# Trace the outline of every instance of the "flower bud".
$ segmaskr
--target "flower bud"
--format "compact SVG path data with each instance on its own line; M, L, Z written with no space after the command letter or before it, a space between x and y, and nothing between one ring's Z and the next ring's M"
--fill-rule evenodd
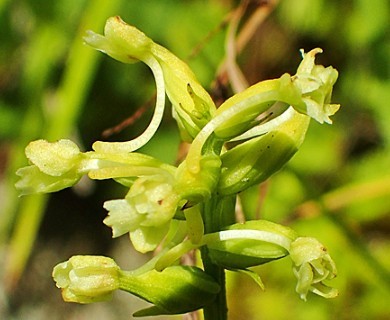
M130 272L122 272L120 279L120 289L132 293L145 300L154 304L152 307L135 312L134 316L149 316L167 314L181 314L197 310L213 302L220 289L219 285L212 278L199 268L186 266L173 266L167 268L160 272L153 270L137 275Z
M119 288L119 268L111 258L100 256L73 256L68 261L58 264L53 270L53 277L58 288L61 288L64 301L81 303L83 304L110 300L113 292Z

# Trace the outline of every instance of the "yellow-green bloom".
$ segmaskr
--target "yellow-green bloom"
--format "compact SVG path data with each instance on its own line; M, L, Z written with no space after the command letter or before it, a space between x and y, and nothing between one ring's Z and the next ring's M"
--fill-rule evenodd
M277 122L270 124L266 122L259 124L259 116L268 110L276 103L281 103L292 107L297 111L315 119L320 123L325 122L331 123L329 116L333 115L338 109L340 105L330 104L330 100L333 86L338 76L337 71L331 67L326 68L315 64L315 55L323 51L320 49L315 49L303 55L303 59L297 71L296 75L292 76L286 73L277 79L262 81L235 95L224 102L217 110L212 120L207 123L195 138L188 153L188 167L191 172L196 172L200 170L199 162L202 154L202 150L206 142L223 140L223 141L247 139L264 134L277 127Z
M80 169L79 164L82 159L82 155L76 144L69 140L60 140L54 143L50 143L44 140L38 140L29 143L25 150L26 156L33 165L21 168L15 173L22 178L17 182L16 187L20 190L22 195L33 193L44 193L57 191L73 185L78 181L84 173Z
M101 256L73 256L68 261L58 264L53 270L53 277L58 288L61 288L63 300L69 302L75 302L84 304L110 300L114 291L119 289L119 273L120 269L116 264L114 260L110 258Z
M336 69L315 64L315 54L322 53L322 49L318 48L306 53L301 49L303 60L299 66L296 75L291 78L294 84L302 94L302 99L304 103L303 107L300 105L293 106L299 111L306 114L322 124L324 122L333 123L329 117L335 114L338 110L340 106L337 104L330 104L333 86L338 78L338 73Z
M326 249L319 241L314 238L306 237L300 237L291 243L290 252L290 256L294 264L293 271L298 280L296 290L302 299L305 300L309 291L326 298L332 298L338 295L337 289L326 286L323 282L324 281L333 279L337 274L336 266Z
M136 250L142 252L146 252L154 250L164 237L169 230L170 222L174 216L179 205L180 198L173 188L173 177L170 179L161 176L139 177L131 187L128 193L124 199L106 201L103 207L109 211L108 216L104 221L105 224L113 228L113 237L117 237L129 232L131 240Z
M128 186L133 183L134 177L159 175L164 176L172 176L175 172L176 168L167 164L165 164L152 157L138 153L122 153L110 154L95 152L88 152L82 153L76 144L69 140L64 139L54 142L49 142L45 140L38 140L30 142L25 151L27 157L32 165L18 169L16 173L21 178L16 184L16 188L20 190L22 195L37 193L46 193L58 191L72 186L78 182L83 175L88 174L89 178L98 180L107 179L115 179L119 182Z
M293 272L297 279L296 291L300 296L301 299L306 300L309 291L326 298L335 298L338 294L338 290L328 286L324 283L336 277L337 273L335 264L326 249L317 239L308 237L298 237L296 233L289 228L268 221L258 220L253 221L249 221L243 224L236 224L218 233L218 241L215 240L216 234L205 235L203 240L211 250L210 256L214 259L216 263L232 268L240 269L265 263L289 255L293 263Z
M174 117L177 121L183 140L191 141L201 129L212 117L216 108L210 96L200 84L193 73L187 65L168 50L154 42L138 29L125 23L119 16L108 18L106 23L103 36L90 31L84 39L86 43L98 50L103 52L115 59L124 63L132 63L141 61L148 65L152 71L155 78L157 90L157 98L154 116L148 127L142 135L133 140L119 143L97 142L92 146L95 151L112 153L119 152L130 152L139 148L148 142L156 131L162 119L165 101L165 91L172 104Z
M309 291L326 298L332 298L338 295L337 289L326 286L325 281L333 279L337 273L335 264L324 246L315 239L307 237L298 237L297 233L288 227L264 220L254 220L243 223L233 224L221 231L204 235L199 243L195 243L190 240L186 240L164 253L157 261L154 267L158 270L162 270L176 261L184 254L189 251L204 246L208 247L209 256L215 264L237 271L245 271L262 286L261 280L249 270L245 269L280 259L289 255L293 262L293 271L297 279L296 291L304 301Z
M153 269L128 271L121 270L112 258L101 256L73 256L67 261L61 263L54 267L52 275L57 287L61 290L64 301L84 304L111 300L114 291L119 289L135 295L153 304L150 308L136 312L133 316L146 316L166 314L179 314L197 310L213 302L220 289L219 285L212 278L199 268L186 266L171 266L160 272Z
M281 102L291 106L298 111L312 118L321 123L326 122L331 123L330 116L336 113L339 108L338 104L330 104L333 86L338 78L338 72L332 66L326 67L315 64L315 56L323 51L319 47L306 53L302 52L303 59L298 67L295 75L283 74L280 78L271 80L262 81L235 95L224 102L218 109L216 113L217 118L221 116L225 118L224 121L216 121L214 131L217 136L223 138L233 138L243 133L248 129L254 127L257 123L256 119L260 114L268 109L276 102ZM258 130L262 131L261 124Z

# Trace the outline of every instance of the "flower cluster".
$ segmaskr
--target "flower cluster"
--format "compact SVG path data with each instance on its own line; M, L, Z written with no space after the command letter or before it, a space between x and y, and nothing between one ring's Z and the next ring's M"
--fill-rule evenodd
M124 142L95 142L90 152L81 152L75 143L68 140L53 142L42 140L31 142L26 149L26 156L32 164L17 171L20 178L16 186L24 194L53 192L75 185L84 174L94 180L113 179L128 189L124 198L105 201L104 208L109 212L103 223L112 228L114 238L128 233L135 249L143 253L154 250L162 243L162 251L141 271L122 271L113 260L105 257L77 256L55 267L53 274L58 287L62 288L64 300L83 303L107 300L117 288L130 292L154 304L151 309L136 314L141 316L146 315L183 313L201 308L214 299L220 289L219 285L201 269L171 265L190 249L206 247L211 262L224 268L249 273L257 282L262 282L247 268L290 256L294 264L293 271L298 281L296 289L301 298L305 300L309 291L327 298L336 296L338 292L322 283L336 276L335 264L323 246L316 239L300 237L291 229L268 221L249 221L240 225L228 218L236 195L246 189L265 180L284 165L297 151L303 142L311 117L319 122L331 123L330 118L340 107L330 103L332 88L339 74L334 68L315 65L315 56L323 50L315 49L307 53L302 52L303 59L295 75L284 74L280 78L261 82L228 99L217 109L208 94L185 63L134 27L126 24L118 17L111 17L106 23L104 36L90 31L84 39L86 43L123 63L145 62L151 69L156 80L157 94L155 111L150 124L138 138ZM165 105L165 94L169 99L183 140L191 143L187 157L177 166L168 165L152 157L135 152L152 138L161 122ZM262 115L277 103L282 108L281 113L262 122ZM206 228L211 220L214 224L212 228Z

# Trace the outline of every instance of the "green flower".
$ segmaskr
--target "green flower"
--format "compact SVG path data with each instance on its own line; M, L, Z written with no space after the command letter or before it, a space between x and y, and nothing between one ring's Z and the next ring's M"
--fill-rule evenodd
M143 176L163 175L171 176L177 171L175 167L163 163L152 157L137 153L125 153L109 154L94 152L89 152L81 153L76 144L72 141L63 139L52 143L45 140L39 140L31 142L26 148L25 153L32 165L21 168L17 170L16 174L20 176L20 180L16 184L16 188L20 190L22 195L37 193L46 193L58 191L72 186L78 182L83 175L88 174L89 178L98 180L107 179L115 179L119 182L127 186L131 185L134 181L134 177Z
M318 48L312 50L306 54L303 53L303 59L297 70L296 75L292 76L286 73L277 79L262 81L235 95L224 102L218 109L216 113L216 118L225 118L220 120L215 119L214 131L217 136L226 139L231 139L258 125L257 117L262 113L269 109L275 102L281 102L290 105L298 111L309 116L321 123L326 122L331 123L329 116L333 115L339 108L340 105L330 104L331 95L333 86L337 79L339 73L333 68L315 64L315 56L323 50ZM261 124L257 130L263 131Z
M54 143L50 143L44 140L37 140L30 143L25 150L26 156L33 165L21 168L15 173L22 178L17 182L16 187L20 190L22 195L34 193L43 193L54 192L71 186L78 182L83 174L79 169L79 164L82 159L82 155L76 144L69 140L60 140Z
M316 48L305 54L301 49L303 60L298 68L296 75L291 79L302 95L302 100L304 101L304 105L303 109L300 105L295 106L297 110L306 114L322 124L324 122L333 123L329 117L337 112L340 106L336 104L330 104L331 95L333 86L338 77L338 71L331 67L325 67L321 65L315 65L315 54L322 53L322 49Z
M310 291L326 298L332 298L337 296L339 292L335 289L327 286L322 281L330 280L337 276L337 272L336 267L326 248L314 238L304 237L299 237L291 244L290 251L290 256L294 264L293 270L298 282L296 288L297 292L303 300L306 300L307 293Z
M332 123L329 117L339 109L339 105L330 104L332 89L338 75L337 71L331 67L325 67L314 64L315 55L323 50L315 49L303 55L303 59L294 77L286 73L277 79L262 81L233 96L224 102L217 110L214 117L203 128L195 138L188 153L188 167L191 172L196 172L200 170L199 160L202 154L203 147L206 143L223 141L247 139L264 134L278 127L278 122L260 123L259 117L277 103L292 107L296 110L318 121Z
M101 256L73 256L67 261L61 263L54 267L52 275L57 287L61 289L64 301L84 304L111 300L114 291L119 289L137 296L153 304L152 307L136 312L133 316L146 316L166 314L179 314L197 310L213 302L220 289L219 285L201 269L195 267L181 266L171 266L160 272L153 269L145 270L143 266L139 270L129 271L122 271L112 258Z
M161 255L156 262L155 266L156 270L162 270L174 263L184 254L189 251L207 245L209 255L214 263L235 271L243 271L250 276L262 287L263 286L259 277L247 268L259 265L283 258L289 255L294 263L293 271L298 280L296 291L304 301L309 291L326 298L333 298L339 294L336 289L327 286L322 282L335 278L337 271L333 261L322 244L313 238L300 237L290 228L264 220L254 220L241 223L234 224L221 231L204 235L199 243L195 243L190 240L182 242Z
M331 280L336 277L337 273L335 264L326 249L319 241L314 238L304 237L297 237L297 234L289 228L267 221L258 220L254 221L249 221L243 224L236 224L218 233L217 240L215 234L209 234L205 235L203 241L211 250L210 255L215 262L229 268L237 269L241 269L269 262L283 257L289 255L293 262L293 271L298 280L296 290L302 299L305 300L309 291L326 298L335 298L338 294L337 289L327 286L324 281Z
M191 141L201 129L212 117L216 108L210 96L200 84L188 66L165 48L155 43L143 33L134 27L125 23L119 16L108 18L106 23L103 36L90 31L84 39L86 43L98 50L103 52L115 59L124 63L132 63L141 61L148 65L152 71L155 78L157 90L157 98L155 110L151 123L142 135L131 141L111 143L98 141L92 146L95 151L108 153L123 152L130 152L136 150L148 142L157 130L162 119L164 109L166 92L173 106L173 116L177 121L183 140Z
M73 256L68 261L58 264L53 270L53 277L58 288L61 288L63 300L69 302L75 302L84 304L110 300L114 291L119 289L119 274L120 268L116 265L115 261L110 258L99 256Z
M109 211L108 216L103 222L112 228L113 232L113 237L117 237L129 232L131 240L136 250L142 252L146 252L154 250L164 237L169 230L170 222L174 216L179 205L180 198L173 189L173 180L161 176L139 177L131 187L125 199L106 201L104 204L104 208Z

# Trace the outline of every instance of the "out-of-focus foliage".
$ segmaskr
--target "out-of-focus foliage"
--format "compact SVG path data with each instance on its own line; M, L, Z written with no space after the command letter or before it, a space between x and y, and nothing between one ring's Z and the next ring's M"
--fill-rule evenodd
M276 10L264 26L264 34L259 35L262 42L267 36L266 31L276 35L274 43L267 39L267 47L259 46L265 51L282 48L285 52L301 47L307 49L313 46L321 46L324 50L323 58L339 70L340 75L333 99L342 105L342 109L334 118L334 123L330 129L312 123L303 146L287 167L258 189L248 191L242 198L244 210L251 213L257 212L262 218L281 221L290 221L294 229L303 234L315 236L327 245L337 264L340 296L332 301L314 299L308 303L295 302L283 283L290 283L283 271L283 266L269 265L261 268L267 292L257 295L251 294L246 303L247 311L245 319L282 319L286 318L303 319L385 319L390 316L390 308L387 302L390 296L390 260L386 252L390 250L389 228L390 224L390 155L389 132L390 110L388 106L390 87L390 5L388 1L376 1L360 0L341 2L337 1L303 0L298 3L294 1L281 1ZM278 300L284 308L278 308L274 300ZM236 282L233 291L242 286ZM280 288L271 287L277 282ZM260 310L268 310L264 316Z
M258 216L275 222L288 224L303 235L316 237L327 246L338 267L336 283L341 295L332 301L310 296L304 303L295 295L293 274L284 270L291 267L288 260L257 268L267 289L262 292L243 276L231 276L228 283L229 291L230 319L388 319L390 315L388 301L390 297L390 164L390 3L386 0L300 0L280 0L275 9L259 27L254 37L238 57L238 63L250 83L279 76L285 72L293 73L300 60L299 49L324 48L324 53L318 58L322 64L334 66L341 73L332 99L343 107L334 118L330 128L312 122L302 148L288 165L264 184L246 191L241 198L243 210L247 218ZM23 165L23 150L28 141L38 138L54 139L76 137L87 150L93 141L100 139L103 131L131 115L153 95L155 89L153 79L148 69L140 64L128 66L105 57L82 45L83 30L91 28L100 33L106 17L117 14L185 60L198 45L203 45L195 56L187 60L202 84L209 87L224 56L225 29L218 26L239 1L216 0L168 1L150 0L114 1L62 0L49 2L38 0L3 1L0 5L1 44L0 49L0 164L1 171L0 260L9 261L9 249L20 219L18 202L13 186L15 169ZM122 249L120 241L110 239L110 230L102 224L105 213L101 207L102 201L123 195L124 191L107 182L95 187L81 184L76 190L67 190L50 197L25 275L6 297L3 285L0 294L0 318L11 319L100 319L128 319L132 308L127 296L118 296L113 302L87 307L65 305L51 282L51 269L57 262L79 253L113 255L122 267L141 264L139 257L131 253L126 238ZM179 139L177 131L167 116L159 133L142 151L173 164L177 155ZM136 124L107 139L124 140L139 134L144 128L151 114L149 109ZM22 239L35 240L29 230L42 221L38 215L37 220L27 220ZM64 103L75 106L69 111L60 111ZM252 1L247 10L248 17L258 1ZM206 37L214 29L214 36Z

